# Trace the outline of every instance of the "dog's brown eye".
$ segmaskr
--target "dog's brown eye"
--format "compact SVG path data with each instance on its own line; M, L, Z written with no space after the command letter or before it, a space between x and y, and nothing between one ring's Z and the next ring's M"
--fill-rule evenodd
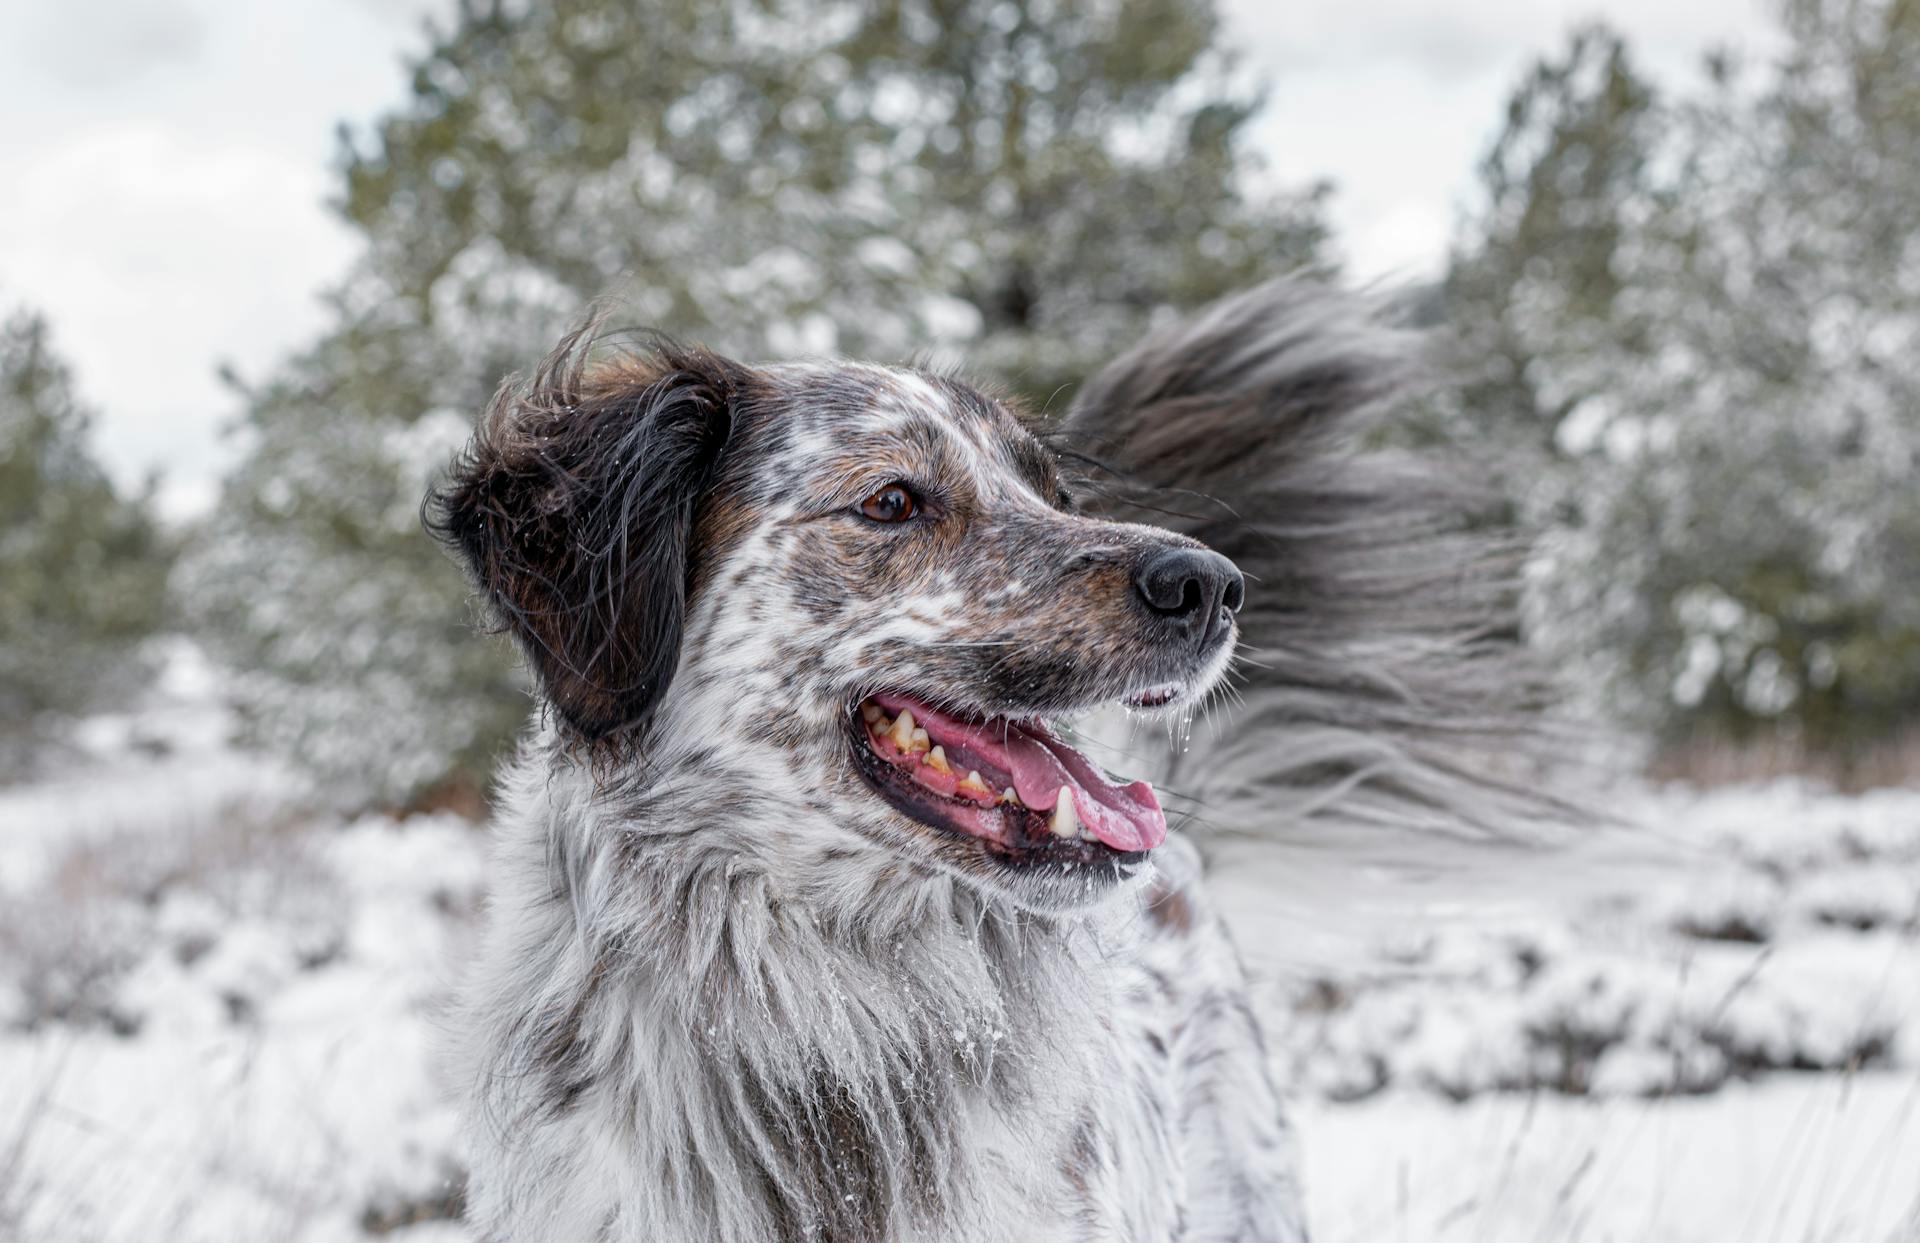
M913 517L918 511L918 505L912 493L901 484L890 484L878 490L861 503L860 511L864 517L877 522L890 523L903 522Z

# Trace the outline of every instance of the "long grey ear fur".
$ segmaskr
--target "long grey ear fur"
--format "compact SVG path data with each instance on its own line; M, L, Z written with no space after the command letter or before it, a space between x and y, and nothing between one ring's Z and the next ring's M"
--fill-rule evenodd
M1524 549L1508 527L1489 520L1499 501L1466 465L1367 446L1384 421L1424 384L1423 337L1398 325L1391 300L1285 278L1251 289L1153 334L1098 373L1079 393L1054 437L1064 458L1083 467L1083 507L1105 516L1173 527L1234 558L1249 579L1235 692L1193 724L1188 746L1161 728L1136 728L1130 747L1157 747L1170 809L1188 811L1196 825L1314 838L1318 829L1359 825L1428 830L1513 841L1554 836L1582 818L1573 800L1556 794L1556 769L1573 734L1554 725L1552 682L1520 638L1518 581Z

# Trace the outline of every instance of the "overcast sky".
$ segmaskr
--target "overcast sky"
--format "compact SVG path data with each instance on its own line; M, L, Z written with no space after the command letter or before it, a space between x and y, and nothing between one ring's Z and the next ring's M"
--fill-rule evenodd
M206 504L232 450L219 433L237 413L215 370L223 361L256 378L323 325L317 294L352 261L355 242L328 210L337 124L364 124L403 95L402 57L421 46L424 17L452 8L443 0L31 0L0 8L0 309L27 303L46 312L99 420L94 435L104 461L124 479L161 471L169 510L188 513ZM1532 58L1560 44L1573 24L1598 15L1627 32L1644 66L1666 82L1690 77L1702 51L1721 44L1762 51L1767 45L1758 0L1222 0L1238 47L1272 83L1271 106L1253 135L1276 176L1290 182L1331 179L1337 240L1356 277L1414 277L1434 272L1506 93Z

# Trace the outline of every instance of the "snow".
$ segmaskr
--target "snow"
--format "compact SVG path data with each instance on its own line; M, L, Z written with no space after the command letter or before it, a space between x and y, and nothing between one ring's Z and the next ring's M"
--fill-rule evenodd
M1638 828L1560 852L1448 851L1386 839L1338 844L1215 842L1213 887L1243 945L1278 1073L1295 1098L1312 1219L1321 1243L1378 1241L1920 1241L1920 791L1841 796L1797 783L1707 791L1632 789L1619 801ZM70 766L33 786L0 791L0 1243L274 1239L308 1243L386 1235L412 1243L467 1243L456 1222L461 1165L452 1109L434 1069L449 986L471 944L484 886L484 834L453 815L345 818L311 813L287 769L230 751L205 672L186 667L126 717L88 723Z
M26 1012L0 1041L0 1154L16 1148L24 1157L10 1187L0 1160L0 1238L10 1217L22 1237L43 1240L227 1240L279 1236L299 1240L359 1237L364 1220L396 1218L446 1199L458 1176L453 1114L434 1075L435 1013L465 942L480 887L479 833L461 820L439 818L303 826L293 835L231 846L232 856L201 855L207 870L175 878L157 898L96 890L86 900L128 907L113 926L126 937L126 952L113 957L111 999L69 1010L99 1021L51 1022Z
M1417 1093L1391 1093L1354 1106L1307 1102L1300 1113L1310 1213L1318 1243L1374 1243L1399 1239L1454 1243L1528 1243L1575 1239L1588 1243L1745 1243L1756 1240L1897 1243L1920 1223L1920 1078L1911 1072L1846 1075L1788 1074L1703 1097L1650 1100L1494 1095L1456 1104Z

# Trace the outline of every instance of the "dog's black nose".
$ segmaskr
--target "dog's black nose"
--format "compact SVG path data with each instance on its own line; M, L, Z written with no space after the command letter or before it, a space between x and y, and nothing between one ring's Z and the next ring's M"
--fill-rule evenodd
M1237 613L1244 601L1244 578L1232 561L1222 555L1204 548L1172 547L1149 554L1135 567L1134 586L1149 608L1204 642L1223 621L1223 613Z

